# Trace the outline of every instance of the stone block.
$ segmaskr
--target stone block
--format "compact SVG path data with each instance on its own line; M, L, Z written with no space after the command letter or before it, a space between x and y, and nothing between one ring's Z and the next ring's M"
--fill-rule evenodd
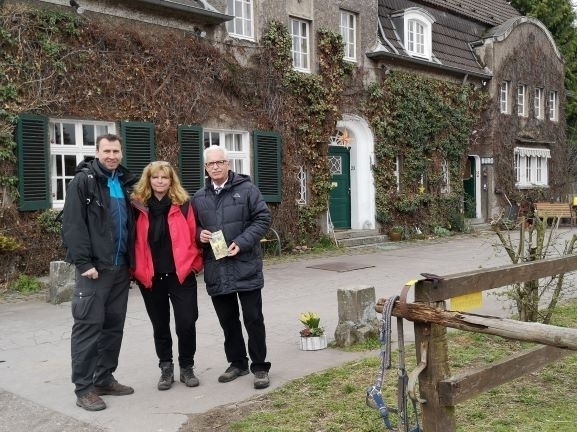
M47 301L53 304L58 304L64 302L71 301L75 283L75 266L72 265L63 261L52 261L50 264L50 268L48 284L48 297Z
M345 289L339 289L337 293L338 301L338 309L339 323L335 331L335 344L340 347L344 347L352 345L356 343L363 343L371 337L378 336L378 322L375 309L374 309L376 301L374 286L358 286Z
M338 304L338 310L339 322L350 321L357 323L371 322L377 319L376 312L374 308L376 303L375 288L371 286L357 286L349 288L337 290Z

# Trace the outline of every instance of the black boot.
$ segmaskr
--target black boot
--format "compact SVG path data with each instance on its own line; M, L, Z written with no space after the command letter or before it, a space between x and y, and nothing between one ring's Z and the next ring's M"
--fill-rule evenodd
M157 386L158 390L166 390L170 389L172 384L174 381L174 366L172 362L161 362L159 366L161 370L161 375Z

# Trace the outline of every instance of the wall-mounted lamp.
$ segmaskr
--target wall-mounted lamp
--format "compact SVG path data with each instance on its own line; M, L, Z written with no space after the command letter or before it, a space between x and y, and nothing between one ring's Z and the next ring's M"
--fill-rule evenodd
M194 26L193 29L194 33L197 37L202 38L206 37L206 32L198 27Z
M84 8L82 8L76 0L70 0L69 2L70 6L74 9L76 13L81 14L84 12Z

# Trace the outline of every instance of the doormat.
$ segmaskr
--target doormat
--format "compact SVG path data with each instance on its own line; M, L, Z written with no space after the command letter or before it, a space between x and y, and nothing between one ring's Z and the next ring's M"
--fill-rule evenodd
M332 262L330 263L326 263L317 265L307 266L307 268L319 269L323 270L339 272L346 272L361 269L375 267L374 265L358 264L354 264L343 262Z

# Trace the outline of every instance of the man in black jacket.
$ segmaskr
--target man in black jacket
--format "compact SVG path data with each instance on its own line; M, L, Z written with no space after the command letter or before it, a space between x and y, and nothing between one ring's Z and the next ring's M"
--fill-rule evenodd
M75 177L68 185L64 208L62 236L67 252L66 260L76 266L76 285L73 293L72 310L74 321L71 338L72 381L75 385L78 406L90 411L104 410L106 406L100 395L126 395L135 392L132 388L118 383L112 375L117 367L127 309L130 280L129 270L133 265L134 221L129 202L129 188L138 180L127 169L120 165L122 158L122 150L119 136L108 134L97 138L95 160L79 163Z
M193 204L197 218L197 238L203 247L204 265L204 279L225 337L224 348L229 366L219 378L219 382L228 382L249 373L247 353L240 320L239 301L241 306L244 325L248 335L248 354L251 360L250 370L254 375L254 388L261 389L268 387L270 382L268 374L271 365L266 360L267 350L261 291L264 285L262 253L260 242L271 225L271 214L258 188L251 182L249 177L229 170L229 163L226 150L219 146L210 146L204 150L204 162L211 181L194 195ZM211 239L217 239L216 233L224 235L224 258L214 254L220 249L211 247Z

